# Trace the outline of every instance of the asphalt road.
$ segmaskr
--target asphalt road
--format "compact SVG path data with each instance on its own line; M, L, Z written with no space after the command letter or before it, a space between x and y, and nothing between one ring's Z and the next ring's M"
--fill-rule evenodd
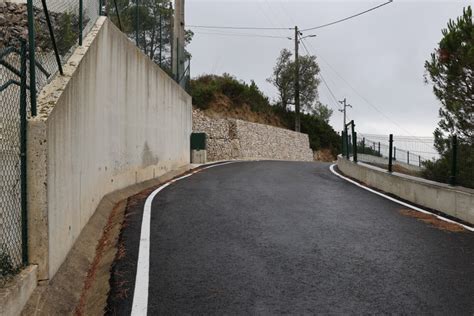
M152 203L148 315L189 314L360 314L370 313L474 315L474 233L446 231L401 213L403 207L338 178L329 171L329 165L321 163L269 162L243 162L212 168L172 184L157 195ZM112 289L109 301L109 314L129 314L132 303L143 205L146 194L130 200L127 221L121 236L121 242L127 254L117 259L113 270Z

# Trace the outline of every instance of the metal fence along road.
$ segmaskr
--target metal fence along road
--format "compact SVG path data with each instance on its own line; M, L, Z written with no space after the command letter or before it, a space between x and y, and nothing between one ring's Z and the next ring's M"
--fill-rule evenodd
M63 66L96 22L100 15L109 15L112 21L153 61L157 64L185 89L189 88L190 72L190 56L183 46L179 44L173 30L174 22L174 10L169 0L155 0L151 1L139 0L130 1L112 0L27 0L26 3L10 3L1 7L12 21L1 33L5 35L0 45L0 210L0 281L4 281L28 262L27 254L26 181L26 115L33 117L37 115L36 98L41 89L57 74L63 75Z
M8 47L0 51L0 173L0 284L17 271L22 265L27 263L26 234L26 181L25 177L26 163L26 140L25 135L26 131L27 89L26 83L27 77L26 50L26 43L22 42L20 50L14 47Z
M352 120L342 133L343 157L351 158L355 161L363 162L389 170L448 184L461 186L474 189L474 144L464 139L459 139L456 135L448 137L444 140L443 152L438 152L435 148L435 139L431 137L415 137L369 134L358 134L355 130L355 125Z

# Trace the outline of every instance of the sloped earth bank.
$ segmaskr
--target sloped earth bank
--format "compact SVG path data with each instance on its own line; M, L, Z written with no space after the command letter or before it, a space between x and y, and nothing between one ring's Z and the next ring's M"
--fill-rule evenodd
M437 222L426 216L419 216L406 208L362 189L334 175L328 170L329 164L319 163L265 161L234 163L206 170L168 186L155 197L151 210L148 314L394 314L436 314L473 315L474 308L474 233ZM112 272L111 294L108 303L108 315L130 315L133 298L143 206L149 191L130 199L125 214L126 218L119 241L119 250Z

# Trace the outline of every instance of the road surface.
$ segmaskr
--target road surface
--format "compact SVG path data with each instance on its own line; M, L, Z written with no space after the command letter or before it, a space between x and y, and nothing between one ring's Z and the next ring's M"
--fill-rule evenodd
M404 207L360 188L332 174L327 163L267 162L234 163L206 170L172 184L160 192L154 199L151 206L148 315L169 314L344 314L381 313L474 315L474 234L468 231L460 232L447 231L403 214ZM121 243L127 253L115 262L108 308L110 314L130 314L132 309L143 208L146 196L142 195L130 200L126 224L121 236Z

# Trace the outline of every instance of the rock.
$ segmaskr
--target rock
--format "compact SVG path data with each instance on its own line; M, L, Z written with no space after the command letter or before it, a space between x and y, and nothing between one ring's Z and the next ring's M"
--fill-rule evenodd
M272 159L306 161L313 161L313 153L309 146L309 140L308 135L281 128L239 120L231 119L214 119L207 116L200 110L193 110L193 132L205 132L207 135L207 157L211 161L234 159Z

